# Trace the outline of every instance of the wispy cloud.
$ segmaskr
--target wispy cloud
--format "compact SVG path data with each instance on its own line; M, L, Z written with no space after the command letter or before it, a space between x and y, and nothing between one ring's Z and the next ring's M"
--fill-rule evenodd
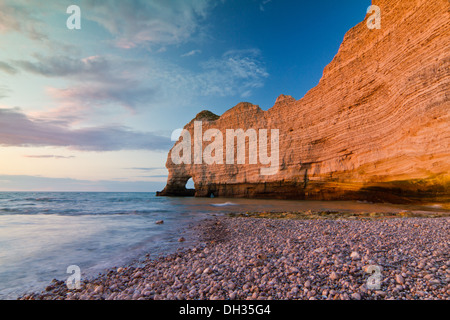
M201 24L216 3L209 0L174 0L170 1L158 0L153 1L143 0L124 1L120 0L99 1L95 0L85 0L80 4L83 20L93 21L109 33L114 44L118 47L128 49L143 46L162 46L183 43L201 29ZM0 0L0 33L17 32L22 34L33 40L46 40L48 36L46 28L48 24L47 20L50 13L66 14L65 9L74 2L70 0L48 1L44 5L31 0Z
M10 32L18 32L34 40L42 40L47 39L46 34L42 30L45 25L43 21L35 16L33 9L26 6L26 1L14 1L0 0L0 34L4 34Z
M239 94L249 96L252 89L261 88L264 84L264 80L269 76L262 60L260 51L256 49L251 49L247 50L231 50L224 53L220 59L211 59L203 64L204 72L197 77L201 85L200 89L204 95L217 95L221 96Z
M115 37L115 42L117 46L127 49L134 48L141 45L162 45L182 43L191 36L198 30L200 21L205 18L210 9L213 5L211 1L205 0L188 0L156 1L136 0L132 1L114 0L104 1L88 0L84 2L88 10L86 10L86 18L96 22L107 30L111 34ZM117 19L111 17L121 17Z
M165 167L133 167L129 168L125 168L125 169L130 170L149 171L150 171L166 169Z
M114 126L114 125L73 129L68 126L69 124L61 120L53 121L54 120L32 119L17 109L0 109L0 145L5 146L56 146L67 147L74 150L91 151L136 150L169 150L171 142L169 138L163 137L150 132L137 132L123 126Z
M17 73L18 71L18 70L9 64L5 62L0 61L0 71L2 71L4 72L12 75Z
M148 175L138 176L141 178L166 178L169 176L166 174L164 175Z
M140 172L145 173L147 174L136 176L138 178L166 178L168 177L167 170L165 167L132 167L130 168L124 168L124 169L136 171L142 171Z
M24 155L24 157L28 158L45 159L53 158L54 159L68 159L75 158L75 156L69 156L51 155Z
M86 107L91 106L98 106L115 104L120 105L132 111L136 109L139 106L150 102L156 94L156 88L146 87L137 81L133 80L124 80L123 82L113 83L92 83L75 85L68 88L47 88L47 93L56 100L70 108L75 105L81 105Z
M51 55L45 56L38 54L34 54L34 61L22 60L15 60L10 62L15 66L29 72L48 77L69 77L79 79L105 79L106 76L114 78L110 71L111 71L111 66L109 61L105 57L99 56L92 56L84 58L76 58L63 55Z
M160 90L158 90L158 95L171 99L175 99L181 103L192 98L203 96L211 96L215 97L220 96L250 96L254 90L263 86L266 79L269 75L267 71L261 54L258 49L250 49L246 50L231 50L226 52L218 58L212 58L200 63L199 69L194 71L185 69L177 65L169 64L162 66L152 66L151 82L160 84Z
M0 175L0 191L81 191L90 192L88 191L122 192L149 192L162 190L166 182L150 181L126 181L104 180L95 181L75 179L65 178L55 178L27 175Z
M254 90L263 86L266 79L269 75L265 67L261 53L256 48L247 50L231 50L226 52L218 58L212 58L201 63L198 70L189 70L172 63L163 63L158 60L140 61L125 61L94 57L91 62L84 61L69 60L67 64L57 62L46 64L47 59L40 61L39 64L27 65L28 71L39 72L52 75L65 74L76 82L68 88L47 88L47 93L59 102L60 106L67 106L58 112L63 116L72 113L76 110L83 111L81 106L109 106L115 104L134 111L143 105L147 107L157 102L163 102L174 101L177 105L199 96L230 96L237 95L245 98L251 96ZM69 70L74 70L73 75Z
M187 57L195 55L201 53L201 50L197 49L196 50L192 50L180 56L183 57Z
M0 99L3 98L7 97L9 94L11 90L5 86L4 85L0 85Z
M260 4L259 8L260 8L261 11L265 11L265 5L271 2L273 0L263 0Z
M46 56L35 54L33 60L15 60L10 62L13 66L27 72L48 77L64 78L72 81L70 87L62 88L48 87L47 92L50 96L57 100L60 106L70 108L63 108L64 112L73 113L74 108L80 110L80 106L86 107L116 104L132 110L145 103L149 102L155 94L155 89L146 85L141 77L143 67L141 61L129 60L117 57L95 56L80 58L58 55L50 55Z

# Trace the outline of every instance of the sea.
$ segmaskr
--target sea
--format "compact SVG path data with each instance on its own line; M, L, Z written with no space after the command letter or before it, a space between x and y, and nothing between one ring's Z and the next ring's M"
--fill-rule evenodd
M75 265L81 269L81 279L88 279L110 269L138 261L147 255L154 258L174 252L179 248L192 245L189 228L205 219L230 213L240 213L260 211L293 211L304 210L378 212L399 212L403 210L424 210L399 205L379 204L351 201L305 201L205 198L158 197L153 193L49 192L0 192L0 300L16 299L26 293L42 291L54 279L65 281L71 274L66 268ZM182 236L186 238L186 242L177 241ZM429 207L432 212L440 209L437 207ZM164 224L155 224L160 220L164 220Z

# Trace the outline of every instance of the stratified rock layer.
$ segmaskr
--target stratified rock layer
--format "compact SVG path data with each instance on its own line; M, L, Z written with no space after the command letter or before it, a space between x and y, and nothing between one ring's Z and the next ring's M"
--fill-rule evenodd
M448 48L450 41L450 5L448 0L379 0L375 4L381 8L381 29L369 29L364 20L346 33L338 53L324 71L319 84L299 100L281 94L273 107L266 111L249 103L240 103L219 117L205 110L184 127L194 136L194 119L203 121L203 132L211 128L219 129L225 135L226 129L279 129L280 168L277 174L266 176L260 174L261 165L248 165L248 153L246 164L173 164L170 152L166 165L169 171L167 186L159 195L193 195L194 191L185 190L186 181L192 177L195 183L195 196L287 198L324 200L339 199L353 199L395 202L422 201L448 201L450 197L450 52ZM203 148L209 144L204 141Z

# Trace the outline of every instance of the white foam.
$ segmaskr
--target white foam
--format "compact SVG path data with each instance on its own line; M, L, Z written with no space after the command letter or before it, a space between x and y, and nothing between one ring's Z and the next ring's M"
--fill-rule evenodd
M224 202L226 203L210 204L213 206L219 207L228 206L232 206L237 205L237 204L230 202Z

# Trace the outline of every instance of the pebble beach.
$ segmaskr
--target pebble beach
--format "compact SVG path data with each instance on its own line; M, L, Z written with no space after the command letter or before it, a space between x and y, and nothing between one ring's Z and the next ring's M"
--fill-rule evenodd
M63 280L53 280L43 292L26 294L18 299L45 300L130 300L296 300L417 300L448 300L450 296L450 217L427 218L353 219L275 219L248 217L231 217L221 216L209 218L192 228L187 238L191 244L169 255L145 259L139 263L114 268L92 279L82 279L80 289L69 290ZM375 288L369 278L375 275L370 268L376 266L379 280Z

